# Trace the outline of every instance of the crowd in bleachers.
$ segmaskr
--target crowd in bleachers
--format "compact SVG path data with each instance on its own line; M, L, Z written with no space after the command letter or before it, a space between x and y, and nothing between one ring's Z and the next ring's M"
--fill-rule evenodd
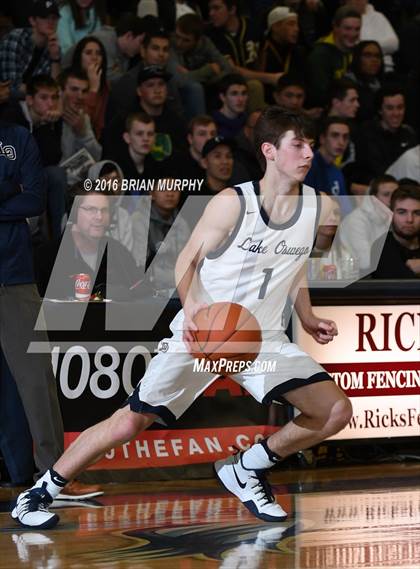
M173 272L168 269L187 240L194 215L178 224L169 241L165 239L192 185L173 192L176 179L203 181L193 194L210 197L228 186L263 176L253 145L253 128L262 110L271 103L305 113L315 122L317 136L313 164L305 182L340 201L338 244L354 259L362 275L371 275L372 260L382 259L373 277L415 278L420 276L419 211L420 158L418 97L420 85L419 31L420 25L420 1L384 2L361 0L201 0L148 0L116 2L101 0L27 0L0 8L0 119L27 127L38 144L47 184L47 209L44 215L30 219L40 291L44 294L65 227L78 262L73 272L93 272L102 261L101 244L105 235L118 242L127 268L123 271L115 268L115 278L125 277L128 290L160 249L161 264L152 265L153 292L173 289ZM102 180L107 193L85 193L82 182ZM148 180L166 180L165 190L149 192ZM128 193L122 189L122 180L137 180ZM405 217L399 230L395 215L403 208ZM387 262L387 255L400 255L401 263ZM320 234L315 254L328 242ZM391 193L399 187L401 198L391 201ZM332 264L329 246L324 257Z

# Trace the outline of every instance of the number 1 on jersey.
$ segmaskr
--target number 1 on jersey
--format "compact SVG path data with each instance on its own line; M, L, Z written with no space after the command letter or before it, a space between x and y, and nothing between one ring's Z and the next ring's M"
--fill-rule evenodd
M272 268L267 268L269 269L265 269L262 271L265 275L264 280L261 287L258 295L258 299L264 299L265 296L267 291L268 284L272 276L273 270Z

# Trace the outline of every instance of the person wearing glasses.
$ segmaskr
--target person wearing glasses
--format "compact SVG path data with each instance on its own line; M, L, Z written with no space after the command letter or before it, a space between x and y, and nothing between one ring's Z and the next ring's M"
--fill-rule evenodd
M74 280L76 275L83 273L91 276L91 294L97 299L112 297L115 300L125 300L133 297L136 291L129 288L140 280L139 273L133 257L127 248L109 235L114 209L119 196L113 196L111 191L88 192L78 185L71 190L73 201L68 223L59 245L40 247L35 256L38 284L41 295L51 298L62 299L74 298L75 292Z

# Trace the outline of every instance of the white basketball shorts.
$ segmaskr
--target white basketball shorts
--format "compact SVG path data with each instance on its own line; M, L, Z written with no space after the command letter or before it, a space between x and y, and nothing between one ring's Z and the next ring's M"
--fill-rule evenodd
M179 418L190 406L220 375L213 370L204 367L200 368L200 360L194 358L187 350L182 338L182 331L171 326L174 335L161 341L158 348L159 353L152 359L143 377L125 404L129 404L132 411L142 413L152 413L158 415L160 424L169 425ZM284 395L290 391L314 383L333 379L325 369L304 352L295 344L290 342L284 333L280 333L275 342L264 343L261 351L254 363L248 368L235 374L235 369L228 375L246 390L260 403L270 404L274 401L285 402Z

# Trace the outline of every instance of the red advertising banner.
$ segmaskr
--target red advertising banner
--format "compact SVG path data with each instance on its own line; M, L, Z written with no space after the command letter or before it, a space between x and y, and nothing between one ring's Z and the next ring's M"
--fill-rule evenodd
M100 461L89 469L103 469L120 470L137 468L166 467L213 462L232 453L236 447L242 450L249 448L252 444L268 436L279 429L275 426L261 425L243 426L192 429L162 430L146 431L132 441L122 446L112 450ZM76 432L66 432L65 437L65 444L66 448L75 440L80 433Z
M322 364L325 368L332 376L339 387L350 397L382 396L393 395L420 395L420 364L415 362L349 363L340 364L336 363L328 364Z

